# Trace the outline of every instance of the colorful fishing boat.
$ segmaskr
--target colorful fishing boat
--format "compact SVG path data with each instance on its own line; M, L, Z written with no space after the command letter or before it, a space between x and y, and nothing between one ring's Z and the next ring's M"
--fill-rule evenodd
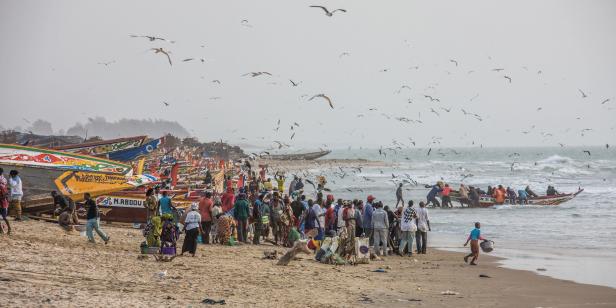
M53 149L62 151L94 156L101 156L110 153L137 147L141 146L147 138L147 136L137 136L133 137L121 138L101 141L81 143L54 147Z
M0 144L0 166L5 170L17 170L23 183L25 207L32 200L47 199L51 191L55 190L78 201L83 198L83 193L88 192L94 196L136 187L158 181L155 177L147 175L132 175L132 167L126 164L96 157L39 148L4 144Z
M103 156L112 160L125 162L129 162L148 155L155 151L157 149L163 144L164 138L159 138L146 142L139 146L108 153Z
M547 196L547 195L535 197L528 198L528 203L523 205L537 205L556 206L573 199L578 195L585 190L580 188L577 192L573 193L560 194ZM491 207L497 205L499 205L493 197L486 195L481 195L479 202L479 207ZM452 201L460 202L457 194L452 194L451 197ZM508 198L504 204L520 204L518 203L512 203Z

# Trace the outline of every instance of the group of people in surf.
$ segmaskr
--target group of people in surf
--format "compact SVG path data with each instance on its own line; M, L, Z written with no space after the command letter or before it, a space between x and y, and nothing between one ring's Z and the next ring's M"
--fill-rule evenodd
M490 203L498 205L503 204L529 204L529 199L539 197L528 185L524 189L520 189L516 192L514 188L510 187L505 188L503 185L492 186L488 186L487 191L482 190L481 188L463 184L460 185L458 190L454 190L446 183L439 181L432 186L426 185L430 190L426 196L427 204L436 207L453 207L452 198L460 203L461 207L479 207L482 198L489 198ZM561 194L551 185L547 187L546 196L553 196ZM441 199L439 203L437 196Z

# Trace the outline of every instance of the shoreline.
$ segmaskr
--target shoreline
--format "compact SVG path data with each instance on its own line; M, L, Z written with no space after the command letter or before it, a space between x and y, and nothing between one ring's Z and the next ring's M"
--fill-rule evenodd
M510 243L504 247L498 245L496 250L487 256L498 259L498 265L507 269L527 271L537 275L550 277L556 279L590 285L602 286L616 289L616 285L614 285L614 279L608 279L614 271L613 265L608 263L613 263L613 255L593 255L591 263L585 262L588 258L587 251L582 250L578 251L566 250L553 251L522 249L519 243L516 245ZM451 234L432 231L432 242L435 248L458 253L467 250L461 246L456 246L457 242L447 239ZM577 256L574 254L582 252L586 255ZM585 261L579 261L581 257Z
M14 235L0 236L3 254L0 264L0 302L9 306L23 306L118 305L146 307L151 306L201 306L200 301L206 298L223 299L231 306L341 307L362 305L397 307L421 306L438 307L475 307L479 306L500 307L606 307L616 305L616 290L608 287L581 284L539 275L531 272L504 268L498 264L500 259L482 254L477 267L464 264L462 258L463 254L430 248L427 255L408 257L389 256L383 261L374 261L369 264L353 266L336 266L315 262L311 256L303 255L285 267L275 265L275 261L261 259L265 250L287 251L284 247L243 245L234 247L215 245L199 245L196 258L178 257L171 262L157 262L151 257L140 259L139 244L143 239L141 231L107 224L101 226L111 237L111 244L88 244L86 239L77 232L67 233L55 224L31 220L22 223L14 223ZM371 272L379 268L385 269L385 273ZM480 273L492 278L479 278ZM453 295L440 294L449 290Z

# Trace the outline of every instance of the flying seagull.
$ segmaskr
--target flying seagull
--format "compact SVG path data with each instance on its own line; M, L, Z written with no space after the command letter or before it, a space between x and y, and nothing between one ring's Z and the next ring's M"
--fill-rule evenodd
M194 58L188 58L181 60L184 62L188 62L194 60Z
M587 150L583 150L583 152L589 155L590 156L591 156L591 152Z
M511 77L504 75L506 76L502 76L509 81L510 84L512 81Z
M218 80L213 80L210 82L220 84L222 83Z
M343 57L344 56L350 56L350 53L346 52L342 52L339 56L339 58Z
M313 5L309 7L316 8L320 8L324 11L327 16L332 17L335 12L339 11L344 12L348 12L344 9L336 9L330 12L326 7L322 6L319 6Z
M412 91L411 87L410 87L407 85L402 85L398 91L395 93L399 93L398 94L402 91L402 89L406 88L410 91Z
M458 62L456 60L452 59L448 60L456 65L454 66L458 66Z
M96 64L105 65L103 66L108 66L116 62L115 60L111 60L113 61L103 62L99 62Z
M155 54L161 53L165 55L168 59L170 66L172 66L172 62L168 51L165 51L162 47L160 48L152 48L151 50L155 51Z
M580 89L577 90L582 94L582 98L586 98L588 96Z
M606 99L600 103L602 104L602 105L610 101L609 97L608 99Z
M431 152L432 149L430 147L427 153L427 156L429 156Z
M152 42L158 40L164 41L168 41L167 39L153 36L143 35L130 35L130 37L137 38L145 38L150 39L148 40ZM170 43L174 43L176 41L169 41Z
M268 72L251 72L247 73L241 76L244 76L251 75L251 77L255 77L265 74L271 76L272 76L272 74Z
M302 82L294 82L293 80L289 79L289 80L293 87L299 86L298 85Z
M435 101L440 102L440 99L436 98L431 97L433 96L428 95L424 95L424 97L430 99L432 103L433 102Z
M163 101L163 103L167 108L170 104L168 102Z
M314 99L315 98L319 97L324 98L328 102L330 107L333 109L334 107L332 102L330 98L324 94L318 94L313 96L308 100L310 101Z

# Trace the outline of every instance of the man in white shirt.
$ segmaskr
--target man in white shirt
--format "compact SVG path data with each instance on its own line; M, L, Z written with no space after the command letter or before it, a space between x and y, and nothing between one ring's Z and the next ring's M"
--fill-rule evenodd
M413 202L411 199L408 203L408 207L405 208L403 212L400 224L401 236L400 244L398 249L398 253L401 257L408 245L407 254L412 257L412 246L417 229L416 220L417 215L413 207Z
M315 213L318 219L319 223L319 232L316 238L316 239L321 240L325 239L324 238L325 232L325 211L321 206L321 205L315 202L313 206L313 210Z
M16 170L10 170L8 182L10 192L10 200L9 209L10 215L15 216L15 220L20 221L22 220L22 213L21 202L23 195L22 182L18 174L20 173Z
M416 209L417 223L416 241L417 249L417 254L426 254L427 244L427 232L431 230L429 221L429 217L427 208L425 208L425 203L420 201L420 208Z

